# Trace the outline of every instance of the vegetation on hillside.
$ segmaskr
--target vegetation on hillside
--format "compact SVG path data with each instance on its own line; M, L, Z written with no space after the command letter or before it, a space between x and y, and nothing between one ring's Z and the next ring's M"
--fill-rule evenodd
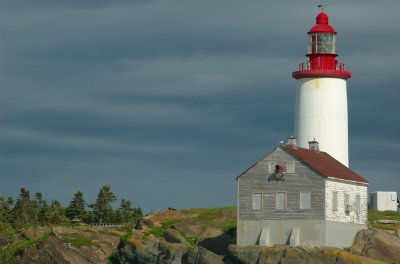
M31 226L39 226L54 225L62 223L76 222L93 223L121 223L132 224L142 217L141 207L133 208L131 201L122 199L119 208L114 210L111 205L117 198L111 190L110 185L103 185L100 189L95 203L91 204L86 203L83 193L80 190L75 193L68 207L64 208L59 201L53 200L50 202L44 199L42 193L36 192L32 199L29 191L25 188L21 188L19 196L15 204L12 196L6 199L0 195L0 236L6 236L14 229L22 229Z
M12 243L8 245L0 247L0 263L9 263L15 260L15 256L17 252L34 246L41 242L47 241L49 237L49 234L45 234L40 237L36 239L30 240L25 240L17 241L16 243Z
M18 238L18 233L32 226L65 225L75 226L74 222L95 223L127 223L125 229L119 233L120 241L118 247L125 247L132 235L132 230L135 225L143 216L140 207L133 208L130 200L120 199L120 206L114 210L111 204L118 199L107 184L100 188L95 203L91 204L85 201L83 192L77 190L66 209L56 200L48 202L39 191L32 196L26 188L22 188L18 198L15 203L11 197L5 198L0 195L0 240L4 241L0 249L0 263L9 263L19 252L48 240L49 234L45 234L35 239ZM210 235L210 230L217 230L219 234L224 233L234 239L236 235L236 207L227 207L192 209L177 210L171 207L165 212L153 212L144 218L144 232L146 236L151 235L157 237L163 236L168 228L176 229L190 245L195 246L203 239ZM400 212L388 211L380 212L369 209L368 216L369 226L387 230L394 230L400 228ZM94 247L99 247L101 243L96 239L95 234L80 233L73 228L72 232L60 236L60 243L68 244L77 247L85 246ZM116 236L112 230L100 230L99 234ZM380 223L379 220L394 220L394 223Z
M188 243L193 248L206 239L212 237L221 236L228 241L234 241L236 234L236 207L228 207L193 209L177 210L173 208L162 212L153 212L143 218L143 232L134 232L135 222L128 220L135 218L135 208L131 208L130 201L122 200L119 208L115 210L108 206L116 195L110 195L111 190L105 187L96 200L99 204L97 208L105 208L102 214L98 214L104 219L110 220L117 219L121 221L130 221L130 223L122 228L104 229L96 227L78 226L74 225L64 226L37 227L26 229L29 225L39 226L50 223L61 223L68 218L95 219L96 215L93 211L93 206L88 208L82 192L76 192L67 209L63 208L57 203L47 203L40 194L36 194L32 200L27 190L23 190L16 204L9 203L1 197L0 212L1 219L7 219L11 221L0 224L0 239L3 243L0 247L0 263L10 263L27 252L40 251L41 245L48 243L59 243L56 245L65 245L79 249L84 246L93 250L99 250L109 244L109 248L113 247L122 250L127 244L142 238L150 241L162 236L166 238L165 233L170 228L177 230ZM400 224L400 212L387 211L381 212L369 210L369 226L385 229L394 229ZM16 223L20 224L29 220L26 216L33 216L32 224L27 223L17 230ZM118 263L118 255L110 253L109 263ZM380 224L377 220L392 220L399 221L395 224ZM112 236L120 241L111 243L107 238ZM29 230L34 230L35 236L29 235ZM11 219L16 216L20 217L19 221Z
M145 232L148 235L153 235L156 237L160 237L169 228L173 227L177 228L182 236L193 246L197 239L191 234L184 231L184 227L188 224L194 226L198 229L200 234L211 228L217 229L235 238L236 230L236 217L231 217L236 215L236 207L230 206L229 207L207 208L178 210L172 210L161 212L151 214L149 220L155 225Z

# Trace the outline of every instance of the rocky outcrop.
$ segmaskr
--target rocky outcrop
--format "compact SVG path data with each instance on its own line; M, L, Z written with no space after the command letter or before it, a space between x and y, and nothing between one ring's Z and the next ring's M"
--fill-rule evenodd
M31 228L16 235L13 240L2 247L0 252L1 256L0 263L49 263L72 264L80 263L84 264L101 263L106 263L120 241L120 236L125 233L117 231L111 232L97 228L85 226L71 227L60 226L52 228L48 227L41 227Z
M336 248L319 248L297 247L293 247L281 245L266 248L257 246L239 247L235 245L230 245L229 250L231 255L227 259L227 263L254 264L280 263L291 264L332 264L353 263L374 264L385 263L385 262L352 254L347 251Z
M120 249L114 253L114 263L162 263L181 264L183 259L187 258L187 253L189 248L188 244L167 242L164 238L156 238L151 235L146 236L143 232L135 230L130 238L127 242L123 242L119 247Z
M200 246L199 246L194 249L195 250L190 251L188 255L187 264L193 263L196 264L221 264L225 263L224 260L224 256L218 255Z
M87 264L91 263L136 264L265 264L284 263L308 264L327 263L337 264L352 263L400 263L400 239L393 234L385 231L374 229L360 231L357 235L351 248L345 250L336 248L291 247L284 245L277 245L270 247L262 247L256 246L240 247L235 245L235 208L207 208L177 211L157 212L146 217L141 230L119 229L111 229L99 227L80 226L70 227L63 226L53 227L35 227L15 234L15 230L0 235L0 263L36 263Z
M255 246L241 247L231 243L231 238L225 234L212 233L215 237L209 237L197 242L195 246L191 245L179 231L173 228L167 229L160 238L138 230L134 230L128 240L120 239L125 233L120 231L89 227L56 227L54 228L33 228L20 233L14 237L12 242L5 240L8 244L2 247L3 252L9 250L12 254L2 256L0 263L52 263L71 264L107 263L162 264L237 264L292 263L299 264L330 263L334 264L353 263L377 264L382 263L400 263L400 239L392 234L381 230L364 230L359 232L356 237L353 246L347 250L331 248L293 247L282 245L276 245L272 247L263 247Z
M400 242L393 240L393 235L387 234L383 231L370 232L364 231L359 233L351 250L346 250L335 248L323 247L319 248L315 247L292 247L284 245L276 245L272 247L265 247L255 246L241 247L233 244L229 245L228 249L221 254L214 253L211 245L217 245L217 250L221 248L221 244L214 242L210 242L214 238L208 238L208 244L201 240L196 247L192 247L185 243L168 242L164 237L158 238L151 235L146 235L139 231L135 231L123 249L119 250L119 258L116 259L116 263L176 264L180 263L185 264L220 264L224 263L233 264L269 264L267 263L306 264L339 264L350 263L377 264L398 261L392 257L400 253ZM217 236L214 241L222 241ZM361 248L366 251L356 251ZM208 249L201 245L208 245ZM370 247L364 247L365 244Z
M371 258L384 260L390 262L400 263L400 237L396 236L390 232L376 229L371 229L367 230L363 230L357 233L350 251L355 254L365 256Z

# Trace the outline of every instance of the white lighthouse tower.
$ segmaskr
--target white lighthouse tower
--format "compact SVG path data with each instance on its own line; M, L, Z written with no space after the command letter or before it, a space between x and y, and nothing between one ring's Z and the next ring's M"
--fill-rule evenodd
M304 148L308 148L308 142L315 140L319 142L319 149L328 153L343 164L348 167L349 163L348 152L348 121L346 80L351 77L351 72L344 70L344 64L337 61L336 46L336 37L337 33L329 23L327 14L322 11L316 18L316 24L312 27L308 33L308 46L307 63L300 63L298 71L292 72L292 77L298 80L299 86L297 90L295 114L295 134L298 146Z

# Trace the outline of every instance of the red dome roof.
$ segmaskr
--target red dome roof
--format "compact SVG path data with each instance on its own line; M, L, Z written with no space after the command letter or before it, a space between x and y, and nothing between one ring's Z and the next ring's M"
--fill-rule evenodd
M329 24L329 18L326 13L321 12L316 18L316 23L319 24Z
M316 18L316 24L312 27L308 33L308 34L313 33L329 33L336 34L336 32L333 27L332 28L329 24L329 18L326 13L321 12Z

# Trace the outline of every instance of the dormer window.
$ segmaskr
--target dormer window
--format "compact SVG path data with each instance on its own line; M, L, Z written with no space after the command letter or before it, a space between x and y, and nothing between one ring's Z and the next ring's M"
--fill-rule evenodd
M294 160L287 160L285 161L280 161L276 162L270 161L268 164L268 173L269 181L274 180L278 181L279 180L285 180L285 175L288 174L294 174L295 172L295 164Z
M274 173L279 174L283 174L285 172L285 168L281 165L275 165L275 169Z
M291 161L287 161L286 164L286 173L293 174L291 173L295 173L295 164L293 160Z
M275 172L275 178L278 180L285 180L285 167L281 165L277 165L279 164L275 165L275 169L274 174Z
M268 167L268 172L270 173L274 173L275 171L275 167L276 169L277 162L269 162Z

